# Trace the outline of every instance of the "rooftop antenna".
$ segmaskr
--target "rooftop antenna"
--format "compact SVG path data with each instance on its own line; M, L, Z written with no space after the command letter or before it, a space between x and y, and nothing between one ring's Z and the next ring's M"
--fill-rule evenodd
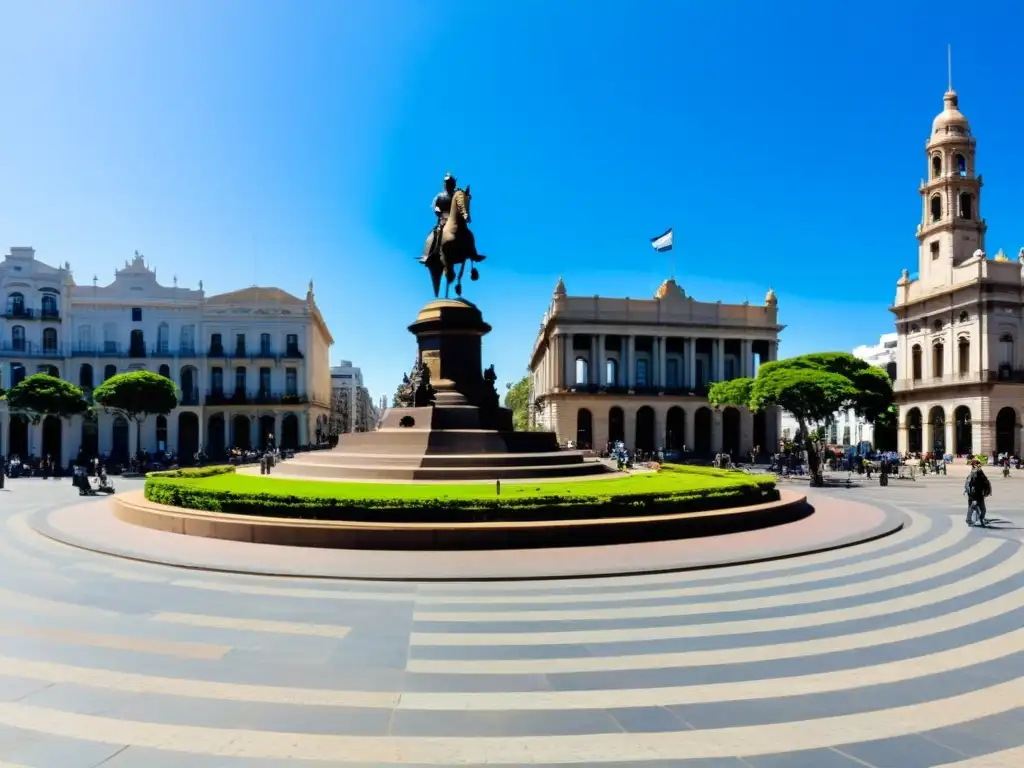
M953 91L952 78L952 72L951 49L951 44L947 44L947 63L948 85L948 91Z

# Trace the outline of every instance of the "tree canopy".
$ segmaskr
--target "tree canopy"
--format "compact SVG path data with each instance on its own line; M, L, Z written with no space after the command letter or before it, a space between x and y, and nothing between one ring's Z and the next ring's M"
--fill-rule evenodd
M529 402L530 384L529 375L525 375L515 383L510 382L505 385L507 390L504 400L504 406L512 410L513 414L513 428L517 431L527 431L531 429L529 414Z
M98 386L93 393L94 398L104 409L122 414L126 418L137 423L143 420L149 415L166 415L176 407L178 402L178 389L170 379L149 371L132 371L113 376Z
M3 399L7 402L9 411L25 414L35 421L50 415L66 418L85 412L89 407L80 388L62 379L41 373L26 378L4 394Z
M760 366L756 379L738 379L712 384L707 400L714 406L739 405L758 411L771 407L779 407L791 413L797 420L807 448L812 475L818 475L818 467L808 427L809 423L830 423L838 411L852 408L858 414L872 422L885 417L894 400L891 381L885 371L847 353L831 352L809 354L778 361L767 362Z

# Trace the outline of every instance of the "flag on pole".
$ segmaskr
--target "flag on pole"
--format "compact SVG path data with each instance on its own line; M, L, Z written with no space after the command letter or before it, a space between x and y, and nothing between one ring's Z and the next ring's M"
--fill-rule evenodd
M651 239L651 243L656 252L664 252L672 250L673 244L673 228L670 227L667 231L660 235Z

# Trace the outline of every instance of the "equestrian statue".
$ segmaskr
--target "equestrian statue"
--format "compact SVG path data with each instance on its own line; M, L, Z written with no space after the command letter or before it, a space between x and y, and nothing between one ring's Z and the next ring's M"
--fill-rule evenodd
M444 190L434 197L433 208L437 223L425 240L424 249L419 261L427 266L431 276L435 297L439 297L441 277L446 278L445 297L448 298L450 287L454 282L456 295L462 296L462 279L467 261L473 264L483 261L486 257L477 252L474 237L468 226L471 220L470 209L471 197L469 184L464 190L457 187L456 179L449 173L444 177ZM470 273L470 279L474 281L480 277L474 265ZM455 266L460 267L456 275Z

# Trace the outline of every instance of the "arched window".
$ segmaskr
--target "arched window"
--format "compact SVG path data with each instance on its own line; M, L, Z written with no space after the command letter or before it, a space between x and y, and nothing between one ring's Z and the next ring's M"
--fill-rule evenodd
M942 342L938 341L933 344L932 367L932 377L938 379L944 375L944 346Z
M931 166L932 172L932 179L937 178L941 176L942 170L942 164L941 155L937 154L932 156L932 162Z
M117 369L115 365L111 364L105 366L104 373L104 381L108 380L117 374Z
M93 387L93 367L89 364L82 364L80 368L79 385L83 390L91 390Z
M962 377L970 372L970 340L966 337L960 337L958 340L958 372Z
M609 358L606 363L606 379L609 386L619 386L618 367L618 361L614 358Z
M920 345L916 344L912 347L911 353L912 361L912 378L916 381L922 379L922 350Z
M170 369L167 364L163 364L159 366L158 373L161 376L165 378L170 379Z
M973 195L968 192L961 192L959 195L959 214L961 219L969 220L973 218Z
M959 315L959 322L964 323L969 321L969 313L966 311L962 311Z
M934 331L938 332L942 331L943 327L943 321L940 319L936 319L933 323L933 327Z
M16 317L23 317L25 314L25 306L24 295L19 292L14 292L8 295L7 300L6 312L9 316Z
M130 343L129 356L134 357L145 357L146 353L143 330L135 329L130 331Z
M25 351L26 346L25 329L23 326L17 325L11 327L11 342L13 351Z
M55 318L59 316L57 298L54 294L44 294L41 299L41 313L43 318Z
M586 385L589 381L589 368L588 361L582 357L577 357L575 363L575 385Z
M57 330L54 328L44 328L42 336L43 352L54 354L57 352L58 342Z
M967 177L967 166L965 157L961 154L956 154L956 162L957 172L959 176L963 177Z
M179 353L188 354L193 354L195 349L195 325L186 325L181 328L180 339L180 348Z
M942 217L942 200L940 195L936 195L931 198L930 205L931 221L936 222L940 221Z

